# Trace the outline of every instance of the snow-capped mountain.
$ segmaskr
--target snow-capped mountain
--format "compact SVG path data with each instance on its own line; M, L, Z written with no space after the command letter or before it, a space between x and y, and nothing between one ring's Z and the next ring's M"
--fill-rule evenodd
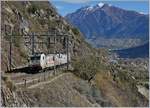
M132 39L132 40L136 39L136 41L139 40L141 40L138 44L142 42L143 41L148 40L148 33L149 27L148 23L149 19L148 15L134 11L133 11L122 9L112 5L103 3L98 3L97 5L93 6L89 6L83 7L79 9L74 12L69 14L65 17L67 20L78 28L79 28L82 33L84 34L87 39L90 39L94 37L95 40L98 41L98 38L111 39ZM101 41L97 42L100 44ZM95 43L93 39L92 42L94 42ZM110 44L108 43L106 42L106 44ZM125 44L124 42L121 44Z

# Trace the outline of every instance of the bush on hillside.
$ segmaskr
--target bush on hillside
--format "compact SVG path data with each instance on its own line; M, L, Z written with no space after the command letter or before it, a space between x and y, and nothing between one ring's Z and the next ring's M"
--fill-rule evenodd
M79 35L79 30L76 28L72 28L72 32L76 35Z
M27 12L28 10L28 13L35 14L35 13L37 10L38 9L36 5L32 5L28 8Z
M74 74L86 80L90 80L91 79L95 76L96 72L98 72L100 63L99 62L96 58L97 57L91 56L86 56L88 57L84 57L76 59L73 63L74 70Z

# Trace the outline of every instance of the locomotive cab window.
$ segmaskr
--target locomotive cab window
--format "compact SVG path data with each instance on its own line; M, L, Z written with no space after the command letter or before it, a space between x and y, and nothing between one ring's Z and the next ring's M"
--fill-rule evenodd
M40 56L34 56L30 58L32 59L30 60L40 60Z
M55 58L53 55L53 60L54 62Z

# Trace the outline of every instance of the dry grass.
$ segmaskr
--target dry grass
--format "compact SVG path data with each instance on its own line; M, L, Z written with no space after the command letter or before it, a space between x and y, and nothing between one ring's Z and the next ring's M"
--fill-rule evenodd
M147 106L148 104L148 103L147 99L143 97L143 96L139 94L141 93L138 93L137 89L133 83L135 83L130 81L132 80L129 80L125 74L119 74L118 75L116 80L114 82L113 77L113 76L108 74L108 72L101 72L97 73L95 78L96 84L97 85L104 96L105 99L109 100L112 104L112 106L123 107L128 107L143 106ZM128 79L121 79L122 77L122 75Z
M35 87L37 88L28 89L27 88L26 93L31 100L34 100L32 104L32 106L52 107L87 107L92 106L92 105L88 99L84 95L80 94L80 92L75 89L74 88L75 85L78 85L78 83L81 79L78 78L74 75L70 73L66 73L51 83L47 84L45 84ZM83 85L84 87L84 82Z
M96 76L96 82L98 86L99 86L102 93L113 105L114 106L120 106L118 107L122 106L126 106L128 104L125 104L123 97L122 98L118 91L119 89L118 90L114 82L112 82L112 78L110 77L108 77L104 74L99 74L99 72Z

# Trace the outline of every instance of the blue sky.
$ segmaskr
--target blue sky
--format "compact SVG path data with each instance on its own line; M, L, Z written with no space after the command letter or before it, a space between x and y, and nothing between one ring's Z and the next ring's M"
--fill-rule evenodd
M91 6L98 4L100 2L107 3L121 8L129 10L134 10L140 12L142 12L148 14L149 7L148 4L148 0L102 0L104 1L100 0L50 0L50 1L57 9L58 13L62 15L63 16L64 16L69 13L71 13L80 8L88 5Z

